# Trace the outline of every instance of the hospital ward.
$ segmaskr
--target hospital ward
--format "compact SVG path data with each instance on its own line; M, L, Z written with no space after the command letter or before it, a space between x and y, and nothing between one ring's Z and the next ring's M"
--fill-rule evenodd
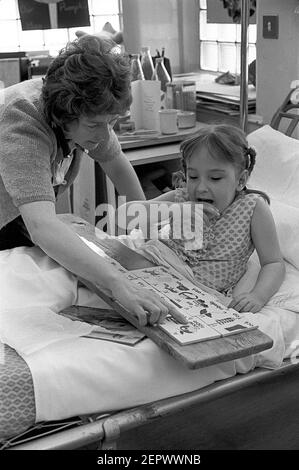
M150 452L149 464L160 464L162 456L182 458L176 463L199 464L201 451L272 451L299 450L299 85L299 1L293 0L0 0L0 450L56 450L97 451L98 464L111 464L120 452Z

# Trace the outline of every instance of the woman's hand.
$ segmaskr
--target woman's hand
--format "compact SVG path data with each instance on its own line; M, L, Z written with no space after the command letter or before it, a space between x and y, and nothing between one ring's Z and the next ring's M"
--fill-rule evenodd
M251 292L246 292L238 295L234 298L233 299L227 307L232 308L239 312L248 312L255 313L259 312L266 302L258 296L253 291Z
M171 303L164 300L157 294L151 290L137 286L132 282L123 277L114 288L112 286L112 297L127 310L137 318L140 325L144 326L148 324L153 325L158 323L162 323L167 315L171 313L172 317L181 323L187 323L186 319Z

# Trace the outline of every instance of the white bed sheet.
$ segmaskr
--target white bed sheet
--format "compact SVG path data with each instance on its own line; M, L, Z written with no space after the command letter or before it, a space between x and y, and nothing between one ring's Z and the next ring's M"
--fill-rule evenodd
M290 309L299 297L299 273L289 264L288 275L281 293L277 295L277 303L266 307L259 315L260 329L270 335L274 340L274 348L257 355L193 371L189 370L155 345L151 340L147 339L133 347L93 339L73 337L69 339L63 338L23 356L31 371L34 385L37 421L61 419L76 415L100 412L114 411L195 390L217 381L233 376L237 373L245 373L257 366L273 368L278 367L283 359L291 350L291 343L299 339L299 326L297 313L282 307L286 301ZM1 305L5 305L5 322L9 321L7 314L9 304L13 304L11 311L12 315L17 309L32 308L35 313L50 308L53 313L71 304L100 306L104 303L94 295L81 287L78 292L75 277L40 252L38 248L20 248L0 253L0 265ZM249 267L247 282L252 282L258 269L253 259ZM12 334L14 341L16 334Z

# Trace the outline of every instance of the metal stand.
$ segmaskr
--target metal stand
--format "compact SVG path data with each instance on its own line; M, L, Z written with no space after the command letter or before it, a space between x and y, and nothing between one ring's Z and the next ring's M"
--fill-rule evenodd
M241 68L241 73L240 96L240 127L247 133L248 117L248 35L249 13L249 4L248 0L242 0L241 3Z

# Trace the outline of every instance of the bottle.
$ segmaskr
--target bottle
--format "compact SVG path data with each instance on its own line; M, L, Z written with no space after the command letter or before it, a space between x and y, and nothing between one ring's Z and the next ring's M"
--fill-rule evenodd
M154 68L152 59L150 51L150 48L147 46L143 46L141 49L141 64L144 75L145 80L151 80L154 72Z
M176 94L175 96L176 87L175 83L171 82L166 84L166 97L165 102L166 108L171 109L176 109Z
M131 57L131 81L142 80L144 80L144 74L141 65L139 54L132 54Z
M187 80L182 82L182 97L181 101L182 109L185 111L189 111L196 112L196 82L194 81L189 81Z
M165 94L166 90L166 84L170 82L171 80L169 75L166 69L164 64L163 57L157 57L155 61L155 68L152 76L152 80L159 80L161 83L161 89Z

